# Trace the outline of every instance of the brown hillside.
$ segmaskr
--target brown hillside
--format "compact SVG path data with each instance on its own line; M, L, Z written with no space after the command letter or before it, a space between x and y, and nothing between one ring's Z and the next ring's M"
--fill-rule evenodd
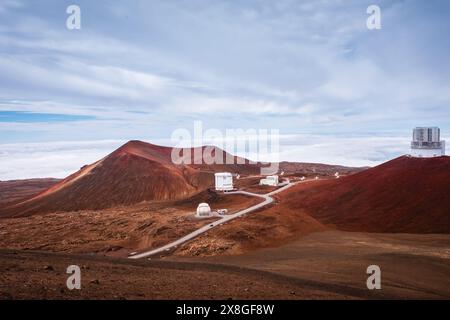
M59 211L72 211L89 209L94 210L112 207L119 205L128 205L151 200L169 200L184 199L204 190L213 185L215 171L224 170L246 174L257 173L259 169L258 165L248 163L228 165L208 165L204 164L194 165L176 165L172 163L171 156L172 148L155 145L138 141L130 141L106 157L90 165L85 166L75 173L41 193L27 200L0 210L0 216L6 217L19 216L24 216L36 213L43 213ZM192 155L199 149L191 148ZM223 157L232 157L223 151ZM206 146L200 149L203 153Z
M283 205L291 209L306 212L324 224L331 225L343 230L377 232L434 233L450 233L450 198L448 194L450 187L450 157L443 157L426 159L412 158L403 156L376 167L344 178L313 182L317 185L301 184L279 196Z
M59 179L47 178L40 179L30 179L20 180L0 181L0 207L11 205L27 199L45 190L54 185L60 181Z

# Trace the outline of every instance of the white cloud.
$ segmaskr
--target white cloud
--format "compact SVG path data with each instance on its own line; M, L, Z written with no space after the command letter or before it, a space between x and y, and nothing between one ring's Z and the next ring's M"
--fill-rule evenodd
M52 177L57 178L63 178L78 170L82 166L99 160L113 150L121 145L123 141L113 141L71 142L25 143L11 144L4 144L0 145L0 180L5 180Z
M409 153L409 148L410 138L399 136L382 136L350 137L344 136L340 137L330 136L308 135L295 135L283 140L284 150L281 154L281 159L286 160L319 163L325 163L352 166L373 166L378 165L386 161L397 157Z
M58 16L53 1L42 0L39 7L21 6L19 1L5 0L0 2L0 110L95 116L95 120L60 123L0 123L0 142L22 141L128 139L143 137L169 137L172 130L181 126L189 126L194 119L206 119L209 125L223 130L229 127L278 128L282 134L304 132L321 136L325 133L352 133L364 140L350 141L336 150L336 144L325 141L292 147L285 155L290 158L301 157L321 162L340 161L344 163L375 163L400 151L384 141L387 151L366 138L368 133L392 132L393 136L401 136L417 125L437 125L449 130L450 78L450 63L445 53L449 51L450 43L441 33L449 24L445 13L448 7L432 8L419 1L389 3L385 0L380 0L383 12L383 28L378 32L369 32L365 26L367 1L294 1L290 0L237 2L213 1L131 1L125 5L117 0L104 5L93 1L79 0L85 17L96 16L95 23L86 18L81 32L69 32L64 25L65 10Z
M26 86L30 86L52 90L67 92L73 94L81 94L89 96L102 97L112 97L134 99L142 99L149 96L153 93L159 93L167 87L177 83L170 79L155 75L142 72L138 72L117 67L96 65L90 65L77 62L63 60L55 65L44 67L14 58L4 58L0 57L0 67L4 76L13 78Z
M182 114L190 113L193 114L216 114L218 113L234 115L244 114L257 115L270 114L274 115L303 114L312 112L314 108L311 104L300 106L291 106L271 100L265 100L254 98L215 97L199 96L192 96L184 99L179 99L166 107L165 110L173 112L178 112Z

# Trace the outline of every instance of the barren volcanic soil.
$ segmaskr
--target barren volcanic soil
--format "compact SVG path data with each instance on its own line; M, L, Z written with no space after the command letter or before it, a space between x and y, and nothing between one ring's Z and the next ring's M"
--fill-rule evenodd
M189 256L207 256L221 254L240 254L252 251L259 248L270 247L276 247L294 240L311 233L331 229L318 222L317 220L306 214L286 208L280 204L275 203L268 207L251 213L242 217L229 222L199 237L193 241L183 245L178 254Z
M159 260L132 260L83 255L28 251L0 250L0 299L229 299L450 299L450 235L365 234L336 231L315 233L277 248L258 250L242 255L206 257L200 258L172 256ZM70 291L65 287L67 265L80 265L82 272L82 291ZM366 268L373 263L381 267L382 290L368 290L366 286Z
M289 209L310 215L325 225L342 230L353 231L383 232L426 233L450 233L450 198L448 194L450 187L450 157L443 157L423 159L404 156L378 166L350 176L337 179L322 181L315 187L305 184L300 184L292 188L278 197L283 206Z
M196 258L178 255L193 244L187 244L172 256L168 258L172 261L195 261L207 263L230 265L265 271L291 277L297 279L307 279L313 283L322 285L329 290L334 290L335 286L342 288L337 291L343 293L353 288L364 291L370 296L374 292L367 290L366 283L367 277L366 270L369 265L378 265L381 269L381 277L382 289L379 291L387 297L398 299L450 299L450 235L377 234L344 232L340 231L326 231L307 235L302 238L274 248L269 248L251 251L241 255L220 255L208 257Z
M96 211L86 210L74 212L62 212L19 218L2 219L0 225L0 248L38 250L45 250L62 252L94 253L118 256L126 256L134 250L155 248L174 240L216 219L195 219L194 214L198 203L208 201L213 209L228 208L230 213L262 201L253 197L241 195L222 195L211 192L205 191L189 199L175 202L153 202Z
M54 185L60 181L59 179L47 178L41 179L30 179L20 180L0 181L0 206L4 206L7 204L13 204L21 201L39 193L45 190Z
M320 287L309 286L305 287L301 281L264 272L233 267L225 267L213 265L158 261L141 261L93 256L84 256L57 254L45 252L33 252L0 250L0 300L11 299L185 299L300 299L304 298L321 299L354 298L352 295L362 294L356 290L350 290L348 294L329 292ZM66 267L76 264L81 268L81 290L68 290L66 286Z

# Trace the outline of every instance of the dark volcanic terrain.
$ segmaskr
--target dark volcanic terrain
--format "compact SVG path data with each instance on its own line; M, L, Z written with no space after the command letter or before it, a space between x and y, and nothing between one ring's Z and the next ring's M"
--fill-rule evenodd
M214 172L227 171L241 175L234 180L236 188L260 194L271 192L278 187L259 186L260 163L254 164L245 159L241 165L172 164L171 149L136 141L131 141L104 158L82 169L61 181L47 179L0 182L0 299L306 299L363 299L402 298L450 299L450 198L447 194L450 189L450 158L417 159L404 156L367 170L318 164L280 163L284 177L298 183L287 190L274 196L275 202L214 229L149 261L131 261L125 258L132 252L158 248L219 218L200 219L193 217L197 206L200 202L208 202L213 210L224 209L234 213L261 202L261 198L239 194L222 194L212 190ZM83 290L67 291L65 268L71 264L81 265L83 272ZM366 287L366 268L374 263L382 269L382 291L369 291ZM300 183L299 176L304 176L309 179ZM341 178L334 178L334 172L340 172ZM196 150L206 151L207 146Z

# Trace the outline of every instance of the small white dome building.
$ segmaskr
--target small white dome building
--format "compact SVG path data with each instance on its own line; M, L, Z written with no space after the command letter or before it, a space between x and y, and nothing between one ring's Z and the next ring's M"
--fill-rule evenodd
M200 203L197 208L197 213L195 214L199 217L210 217L211 215L211 209L209 205L210 204L204 203Z

